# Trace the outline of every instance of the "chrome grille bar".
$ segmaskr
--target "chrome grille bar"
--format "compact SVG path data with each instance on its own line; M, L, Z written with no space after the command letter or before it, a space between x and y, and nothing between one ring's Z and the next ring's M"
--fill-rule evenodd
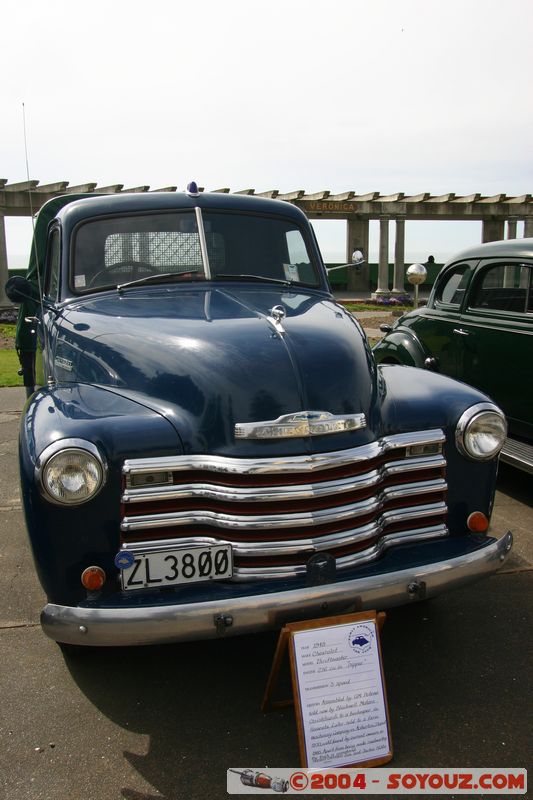
M139 541L131 543L124 543L122 549L132 552L150 553L155 551L160 552L193 546L230 544L236 557L272 557L310 553L348 546L381 535L390 525L415 521L434 515L443 515L446 511L446 506L443 502L385 512L376 520L365 525L336 533L296 540L283 540L235 542L223 534L219 537L211 536L199 536L150 541ZM439 530L445 526L440 525Z
M257 486L250 488L245 487L223 486L212 483L194 482L176 485L134 488L127 488L122 495L122 503L159 502L199 498L228 502L264 503L268 502L314 498L364 489L376 485L386 478L408 471L418 471L445 467L447 461L440 455L436 455L391 462L378 469L374 469L362 474L336 480L285 486Z
M238 530L264 530L272 528L304 528L341 521L356 516L361 516L378 510L380 506L378 498L374 497L369 499L355 503L330 509L299 513L285 514L267 514L259 516L225 514L207 510L166 513L162 514L141 515L137 517L125 517L121 525L121 531L126 532L140 530L148 528L160 528L184 525L206 525L219 528Z
M404 531L383 536L368 549L336 559L336 569L340 571L375 560L380 555L391 546L416 541L445 537L449 534L445 525L433 526L412 531ZM254 568L238 567L234 569L234 575L232 580L238 582L261 579L288 578L306 574L307 566L303 565L291 565Z
M224 544L231 545L236 561L232 582L295 577L306 573L308 558L315 553L328 551L334 554L339 571L372 561L393 545L447 536L446 517L446 460L442 451L445 436L441 429L390 435L370 444L335 452L273 458L234 458L222 456L194 455L128 460L123 464L124 487L121 500L125 509L122 521L123 549L135 554L171 551L182 548Z
M170 472L195 470L226 474L246 475L300 473L308 473L347 466L371 460L396 449L424 445L441 444L446 440L442 430L433 429L428 431L412 432L385 437L368 445L339 451L290 457L245 459L208 455L198 455L176 456L142 459L129 459L124 462L122 471L126 477L164 471Z
M364 489L378 484L382 479L378 470L373 470L360 476L352 476L334 481L288 486L257 486L252 488L240 487L229 487L213 484L195 483L159 488L135 490L130 488L123 493L122 502L131 503L162 501L174 499L182 499L201 498L227 502L258 502L263 503L275 501L285 501L314 498Z
M202 510L140 515L136 517L124 517L120 530L124 532L153 528L159 528L188 525L202 525L237 530L263 530L273 528L297 528L329 524L364 515L378 510L390 499L446 491L447 485L443 478L429 481L385 488L382 492L371 498L330 509L320 509L313 511L280 514L244 515L222 513L214 511Z

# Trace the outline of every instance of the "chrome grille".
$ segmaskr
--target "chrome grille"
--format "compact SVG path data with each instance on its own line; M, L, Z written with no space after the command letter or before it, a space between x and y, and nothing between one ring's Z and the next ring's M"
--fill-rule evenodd
M283 458L243 459L199 455L127 460L123 465L122 530L123 548L136 552L195 545L229 543L234 549L235 567L234 580L286 577L304 573L311 554L326 551L335 556L338 570L377 559L385 549L397 544L446 536L446 462L441 449L445 437L440 429L389 436L366 446L328 453Z

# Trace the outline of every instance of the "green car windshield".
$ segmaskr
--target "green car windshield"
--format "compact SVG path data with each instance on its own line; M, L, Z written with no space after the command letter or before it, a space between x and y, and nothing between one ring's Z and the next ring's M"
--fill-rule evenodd
M279 217L215 211L201 213L190 211L108 217L82 223L76 233L71 287L77 294L121 286L134 282L145 283L179 280L256 280L288 283L317 287L320 283L319 273L302 230L292 221Z

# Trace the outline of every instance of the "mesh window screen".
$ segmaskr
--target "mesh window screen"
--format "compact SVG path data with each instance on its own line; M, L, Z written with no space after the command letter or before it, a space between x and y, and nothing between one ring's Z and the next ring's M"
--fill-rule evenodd
M112 234L106 238L105 247L105 267L112 267L115 263L144 261L160 271L186 271L192 268L202 268L202 260L198 234L167 231L161 232L128 232Z

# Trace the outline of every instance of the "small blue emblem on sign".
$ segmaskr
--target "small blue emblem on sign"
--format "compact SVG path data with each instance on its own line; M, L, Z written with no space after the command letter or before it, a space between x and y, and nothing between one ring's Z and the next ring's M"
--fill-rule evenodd
M353 652L359 654L365 654L371 650L374 637L374 633L370 625L360 623L359 625L351 630L349 636L349 643Z
M131 567L135 559L134 555L130 552L125 550L121 550L116 554L114 561L116 567L121 570L124 570Z

